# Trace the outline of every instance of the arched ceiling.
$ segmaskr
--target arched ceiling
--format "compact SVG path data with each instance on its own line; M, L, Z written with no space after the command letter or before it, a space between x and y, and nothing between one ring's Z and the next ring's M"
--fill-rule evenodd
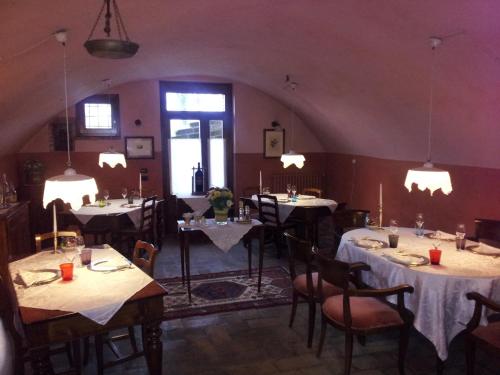
M181 0L117 0L131 40L141 44L137 57L119 61L99 59L89 56L82 46L102 4L101 0L2 0L0 4L0 130L0 151L3 155L14 152L49 118L63 109L62 48L49 34L61 28L68 29L69 98L71 104L103 89L102 80L109 77L115 85L143 79L199 75L220 77L249 84L295 107L328 151L358 154L390 159L424 161L426 153L431 56L428 36L445 36L445 41L435 54L436 70L433 133L433 161L440 163L500 168L500 28L499 23L500 3L496 0L380 0L376 1L296 0ZM283 89L285 73L299 84L295 96Z

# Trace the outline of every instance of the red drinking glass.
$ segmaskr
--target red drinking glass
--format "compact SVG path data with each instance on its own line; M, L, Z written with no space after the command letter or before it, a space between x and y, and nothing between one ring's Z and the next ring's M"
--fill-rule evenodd
M64 264L60 264L60 268L62 276L62 280L65 281L69 281L73 279L73 263L62 263Z
M438 249L430 249L429 252L430 261L432 265L439 265L442 251Z

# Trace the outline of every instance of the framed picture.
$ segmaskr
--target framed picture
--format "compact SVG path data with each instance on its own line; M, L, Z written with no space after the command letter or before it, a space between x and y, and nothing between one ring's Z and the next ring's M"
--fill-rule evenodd
M285 130L264 129L264 158L279 158L284 153L285 145Z
M127 159L154 159L154 137L125 137L125 155Z

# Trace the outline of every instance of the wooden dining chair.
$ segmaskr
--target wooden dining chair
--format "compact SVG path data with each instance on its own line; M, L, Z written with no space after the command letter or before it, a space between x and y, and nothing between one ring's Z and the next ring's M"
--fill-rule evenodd
M267 233L270 233L277 250L277 258L281 258L281 240L285 231L292 229L296 230L297 223L293 222L288 222L282 223L279 216L279 208L276 196L271 195L257 194L258 200L259 219L264 225Z
M322 198L322 190L318 188L310 187L306 187L305 189L304 187L302 194L307 195L312 195L316 197L317 198Z
M55 234L58 239L60 238L71 237L75 237L80 235L80 232L76 231L57 231L56 233L52 232L43 233L35 235L35 250L36 252L40 252L43 248L43 244L50 239L54 240ZM54 243L55 242L50 243L50 247L53 247Z
M334 247L333 245L334 253L331 255L335 255L342 238L343 234L347 232L356 228L360 228L365 226L366 218L370 212L369 210L353 209L346 209L338 210L336 209L332 214L333 230L332 230L334 238Z
M139 357L144 355L144 348L139 349L137 343L134 326L129 326L127 329L128 333L112 336L109 334L95 336L95 344L97 364L97 374L102 375L105 369ZM138 240L134 247L133 256L132 260L135 265L148 275L153 278L158 250L155 246L150 243ZM132 352L124 356L115 344L116 341L124 340L129 338ZM117 359L113 361L104 362L104 345L108 346Z
M25 338L22 328L21 319L19 315L19 307L16 300L12 280L7 268L0 273L0 299L1 303L0 312L0 317L3 323L7 333L11 338L13 346L12 354L13 374L18 375L25 375L25 362L32 361L30 344ZM52 347L49 351L49 356L56 355L65 352L67 355L69 368L62 373L67 374L81 374L80 345L78 339L72 342L62 343L62 345ZM45 369L48 371L53 371L53 369Z
M308 302L308 334L307 347L312 347L316 310L316 304L321 301L318 292L318 272L314 272L314 255L311 242L300 239L286 232L284 234L288 247L288 251L289 271L293 288L291 317L290 315L289 328L293 325L296 313L299 297ZM343 293L342 289L323 281L323 292L325 296L329 296ZM305 272L298 275L297 268L298 261L305 265Z
M154 242L155 238L156 212L156 196L154 196L143 199L141 206L141 214L139 227L137 228L132 224L128 226L120 228L118 235L121 244L125 243L126 247L124 251L127 257L130 259L130 253L129 249L133 247L138 240Z
M383 289L364 289L352 288L350 282L354 281L359 285L358 274L362 271L367 271L371 268L363 263L349 264L318 254L316 258L319 267L318 288L322 305L322 320L321 333L317 356L321 355L324 342L327 324L343 331L345 335L345 361L344 375L350 374L352 360L353 336L363 337L389 330L400 330L398 365L399 374L404 374L404 362L407 350L410 330L413 320L413 314L405 308L404 297L405 293L413 293L414 288L408 285L404 285ZM341 288L342 294L328 297L324 291L324 281ZM383 299L389 296L397 296L397 307L395 308L386 303Z
M474 240L483 242L490 246L500 247L500 220L483 219L475 218L475 236Z
M242 197L250 197L253 195L255 195L260 194L260 190L259 186L249 186L242 189Z
M465 340L466 361L467 375L473 375L475 372L475 356L476 348L479 347L489 352L498 358L500 357L500 321L491 322L485 326L479 326L484 307L489 309L496 313L500 313L500 303L494 301L476 292L471 292L466 294L466 297L470 300L475 301L475 305L473 315L467 326Z

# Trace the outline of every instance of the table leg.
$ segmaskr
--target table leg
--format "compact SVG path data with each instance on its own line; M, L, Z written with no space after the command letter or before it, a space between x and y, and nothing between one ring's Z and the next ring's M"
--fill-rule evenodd
M252 276L252 239L253 238L249 237L248 238L246 241L247 245L248 259L248 275L250 279Z
M154 323L146 325L143 331L145 335L145 354L148 367L150 375L162 375L162 343L161 339L162 331L160 327L160 323Z
M30 351L31 361L32 370L34 375L48 375L53 374L53 370L52 370L49 358L49 347L43 347L41 348L33 349Z
M179 244L180 251L181 265L182 283L184 286L185 282L185 265L184 246L184 234L181 230L178 234Z
M190 273L190 257L189 238L189 234L185 232L184 235L184 257L185 269L186 277L188 292L189 301L191 302L191 294Z
M259 268L258 273L259 271L258 278L258 292L260 293L262 277L263 262L264 252L265 231L265 227L261 226L260 228L259 235Z

